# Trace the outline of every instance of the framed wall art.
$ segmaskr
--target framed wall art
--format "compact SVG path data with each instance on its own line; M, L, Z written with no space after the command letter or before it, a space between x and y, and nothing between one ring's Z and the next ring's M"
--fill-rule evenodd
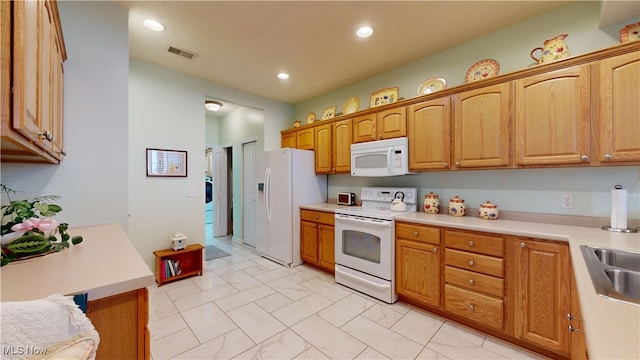
M187 177L187 151L146 148L146 161L147 169L146 173L147 177Z

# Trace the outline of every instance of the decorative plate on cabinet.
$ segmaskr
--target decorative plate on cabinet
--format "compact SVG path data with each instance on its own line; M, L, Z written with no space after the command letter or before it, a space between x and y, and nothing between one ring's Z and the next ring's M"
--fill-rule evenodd
M623 43L627 42L632 41L640 40L640 22L638 23L630 24L624 27L620 30L620 42Z
M465 82L469 83L494 77L498 75L500 67L498 61L491 59L484 59L477 62L470 67L466 73L465 78Z
M306 124L313 124L316 118L316 116L314 112L309 112L306 117Z
M379 90L371 94L370 101L370 108L376 107L392 103L398 100L399 91L399 87L390 87L392 88L387 88Z
M336 114L337 106L333 105L335 106L331 106L324 109L322 115L322 120L326 120L329 119L334 118Z
M446 80L443 78L431 78L424 81L418 88L417 92L419 96L429 94L446 89Z
M352 97L348 99L347 100L343 106L343 115L345 115L356 112L359 110L360 102L358 97Z

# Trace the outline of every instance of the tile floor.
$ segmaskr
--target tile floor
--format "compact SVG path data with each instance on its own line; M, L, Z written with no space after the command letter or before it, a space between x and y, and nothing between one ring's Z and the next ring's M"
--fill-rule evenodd
M232 255L205 262L206 271L203 275L149 288L149 323L152 359L421 359L541 359L541 357L402 303L387 304L336 284L332 276L303 265L289 269L258 256L252 248L232 241L229 237L206 240L208 245L214 244Z

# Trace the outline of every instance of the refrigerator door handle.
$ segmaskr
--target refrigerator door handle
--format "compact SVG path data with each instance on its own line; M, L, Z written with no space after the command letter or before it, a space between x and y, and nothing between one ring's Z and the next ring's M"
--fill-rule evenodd
M271 223L270 204L270 174L271 172L269 167L265 171L265 198L267 218L269 223Z

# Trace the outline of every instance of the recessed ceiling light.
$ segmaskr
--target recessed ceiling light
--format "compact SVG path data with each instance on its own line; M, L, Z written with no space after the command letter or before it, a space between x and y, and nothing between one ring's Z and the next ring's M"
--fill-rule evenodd
M359 28L358 28L356 32L356 35L361 38L366 38L372 35L373 33L373 28L369 26L363 26Z
M277 74L277 78L281 79L282 80L286 80L290 78L289 74L282 72Z
M161 23L155 20L149 19L145 19L143 22L144 25L148 28L154 31L158 31L159 32L164 30L166 28Z

